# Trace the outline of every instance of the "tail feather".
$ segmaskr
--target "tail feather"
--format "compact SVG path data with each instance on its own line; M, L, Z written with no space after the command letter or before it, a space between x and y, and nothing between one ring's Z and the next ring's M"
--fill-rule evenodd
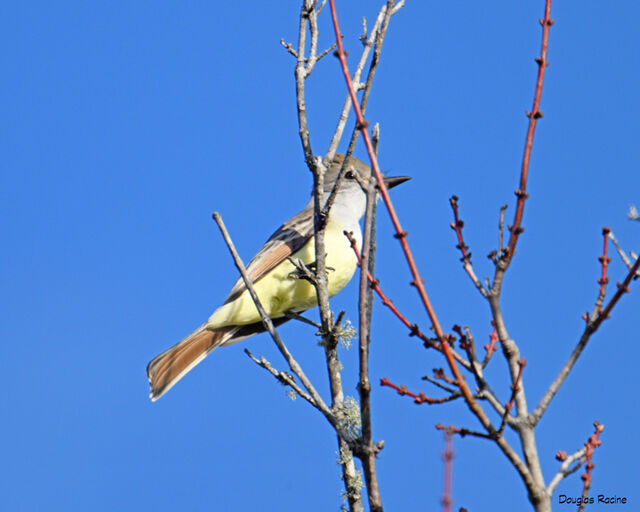
M231 345L254 335L265 331L263 324L260 322L252 324L237 326L229 326L220 328L213 331L206 329L206 323L201 326L175 345L160 354L150 361L147 367L147 376L151 387L150 396L151 400L155 401L165 394L172 387L187 373L200 362L212 351L216 348L223 345ZM287 316L272 320L274 325L278 326L289 320Z
M147 366L147 375L151 388L150 397L152 401L156 401L174 385L188 372L208 355L212 351L233 336L238 327L232 326L212 331L206 329L205 323L188 336L172 347L155 357Z

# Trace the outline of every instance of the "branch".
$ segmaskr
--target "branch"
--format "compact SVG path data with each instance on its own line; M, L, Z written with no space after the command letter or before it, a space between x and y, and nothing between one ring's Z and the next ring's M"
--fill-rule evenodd
M507 419L510 411L513 406L517 392L520 390L520 386L522 375L523 370L526 364L526 360L523 358L518 361L520 369L515 383L511 386L512 392L511 396L509 400L505 405L501 425L498 431L498 435L502 435L505 427L507 423Z
M403 230L391 201L383 179L367 128L368 124L357 104L353 84L351 80L346 61L346 57L342 43L334 0L330 0L332 16L338 49L338 55L353 103L356 114L358 128L361 132L371 161L373 171L377 180L380 193L385 203L393 225L410 268L413 278L411 284L416 287L432 324L433 329L440 341L440 345L468 406L492 436L495 432L495 429L482 408L474 398L460 373L450 347L424 287L424 280L420 277L417 267L406 238L408 233ZM535 489L535 483L527 467L503 438L499 437L496 442L518 471L529 489Z
M462 255L461 261L465 271L469 276L476 287L483 297L487 298L489 294L475 274L471 261L471 252L468 251L469 247L464 242L462 233L462 229L464 226L464 222L459 218L458 197L454 195L449 200L454 216L454 223L449 224L456 233L458 243L456 246L460 251Z
M629 270L633 265L633 264L620 245L612 232L610 232L609 237L615 246L618 253L623 261ZM635 278L640 277L640 273L637 273ZM634 257L634 261L636 259L632 252L632 257Z
M441 424L435 424L436 430L449 431L453 434L457 434L463 437L468 436L472 436L490 440L494 438L487 434L480 432L473 431L465 428L458 428L451 425L447 427Z
M372 83L379 60L384 39L387 30L389 18L399 9L398 4L395 9L388 10L388 5L384 5L380 10L368 38L366 35L366 23L363 19L364 30L361 39L364 47L353 77L353 83L359 83L365 65L372 48L375 46L374 54L370 65L362 99L360 106L361 110L365 111ZM337 126L331 141L325 158L325 162L331 161L339 145L348 117L352 104L352 98L350 94L347 94L338 122ZM358 132L356 127L353 132L352 137L346 155L349 156L352 154ZM337 40L335 44L337 47Z
M606 289L609 279L607 276L607 267L611 260L608 256L607 252L608 248L608 236L612 230L605 226L602 231L604 239L603 246L603 254L598 257L602 267L601 276L597 281L600 286L599 290L599 294L594 306L590 319L591 321L595 321L597 315L601 312L606 293Z
M599 438L604 428L597 420L594 422L595 432L589 438L585 445L586 470L582 477L584 483L581 504L577 512L582 512L586 504L586 499L588 495L588 492L591 486L592 478L591 474L593 469L595 466L592 461L593 451L603 443Z
M422 332L416 323L411 323L407 318L394 304L392 300L388 298L381 288L379 279L372 276L371 272L367 272L367 279L371 287L379 296L384 306L388 307L405 326L410 330L409 335L411 337L416 336L424 342L425 348L432 348L439 351L443 350L434 339L427 336ZM342 231L350 242L352 248L358 260L358 266L361 266L361 254L357 247L357 243L350 232ZM454 358L468 370L471 371L470 363L454 350L452 351Z
M610 312L620 299L624 293L628 292L630 282L634 277L640 266L640 258L638 258L627 274L625 279L622 284L618 283L618 289L605 308L599 314L597 318L593 321L588 320L581 338L557 376L549 387L545 394L536 408L529 418L533 425L539 421L560 388L571 371L591 337L597 330L602 322L609 317Z
M450 427L445 432L445 450L443 454L444 467L443 490L443 494L441 502L443 506L443 512L450 512L452 505L452 466L454 457L453 446L453 433Z
M549 64L547 58L550 29L554 22L550 17L551 5L551 0L546 0L544 19L540 20L543 30L540 56L535 59L538 65L538 73L532 110L526 113L529 121L522 162L519 188L515 192L517 198L516 211L514 216L513 225L509 227L510 235L503 261L504 265L500 266L498 270L504 272L514 256L519 235L523 232L522 223L525 202L528 197L527 188L528 174L536 126L539 119L543 117L540 106L546 68Z
M386 378L380 378L380 385L384 387L389 387L397 391L398 394L402 396L408 396L414 399L414 403L419 405L423 403L431 404L444 403L453 400L462 396L459 392L453 392L450 396L436 399L426 396L422 391L417 394L410 391L404 385L400 386L393 383Z
M308 21L308 14L313 8L311 0L303 0L300 15L297 56L297 61L295 70L296 90L297 107L299 131L306 163L311 171L315 173L317 165L311 145L306 111L305 96L305 80L308 75L305 60L306 32ZM317 41L317 31L315 35Z
M219 213L216 212L212 215L219 228L233 258L235 264L240 273L244 283L258 311L263 324L265 328L269 333L294 374L298 377L313 400L316 406L334 428L341 438L348 442L352 442L348 433L347 433L334 414L325 403L320 395L305 374L299 364L293 357L280 337L275 328L271 319L266 313L256 293L253 283L247 274L246 269L232 241L221 217Z
M568 476L578 470L586 459L584 457L587 449L583 447L570 456L569 456L564 452L558 452L555 458L563 462L558 471L549 484L547 488L547 492L551 496L561 481Z
M359 381L357 386L360 398L360 407L362 431L362 445L364 452L360 457L364 471L371 503L375 503L376 507L382 508L375 460L377 453L373 440L371 413L371 384L369 380L369 353L373 298L372 290L368 287L367 274L374 269L375 241L376 202L377 194L374 182L369 178L366 184L366 203L364 227L362 246L363 254L360 264L359 303Z
M296 394L306 400L313 406L319 408L312 397L299 387L293 377L288 373L274 369L266 358L262 356L258 359L247 349L245 347L244 351L255 363L269 372L282 384L291 387Z

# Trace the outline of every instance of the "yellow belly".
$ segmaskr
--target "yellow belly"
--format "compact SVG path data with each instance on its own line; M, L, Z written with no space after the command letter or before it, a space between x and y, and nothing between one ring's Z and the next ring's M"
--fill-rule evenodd
M291 274L296 272L296 268L287 260L278 265L254 285L260 301L268 315L272 318L282 317L288 311L300 312L317 305L316 288L306 280L291 277ZM325 229L326 267L332 269L327 271L329 296L333 296L343 289L353 276L357 265L357 259L341 227L330 221ZM260 316L247 290L245 290L237 299L218 308L208 320L207 327L213 329L229 325L243 325L260 322ZM315 244L313 239L291 257L295 260L299 259L308 265L315 261Z

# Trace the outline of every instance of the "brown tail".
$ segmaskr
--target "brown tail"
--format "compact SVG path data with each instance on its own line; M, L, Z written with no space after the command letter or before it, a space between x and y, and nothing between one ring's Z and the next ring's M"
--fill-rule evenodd
M253 324L223 327L213 331L207 330L204 324L178 343L151 360L147 367L147 375L151 388L150 397L153 402L163 395L188 372L205 358L211 351L222 345L229 345L243 340L254 335L265 331L263 324L259 322ZM289 320L287 316L272 320L274 325L278 326Z
M204 324L191 334L175 345L152 359L147 367L147 374L151 389L150 394L151 401L156 401L174 385L188 372L208 355L214 349L229 340L238 329L238 327L232 326L214 331L206 330Z

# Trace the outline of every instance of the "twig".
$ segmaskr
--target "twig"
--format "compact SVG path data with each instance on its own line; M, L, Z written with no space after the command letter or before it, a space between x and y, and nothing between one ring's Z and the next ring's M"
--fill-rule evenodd
M441 403L444 401L448 401L461 396L461 394L457 392L457 396L453 397L452 395L443 399L438 399L432 398L427 396L421 391L417 394L410 391L404 385L400 386L393 383L386 378L381 378L380 381L381 386L385 387L389 387L397 391L398 394L402 396L408 396L414 399L414 403L419 404L426 403L430 404Z
M363 52L354 76L354 83L359 80L371 48L375 44L374 51L367 76L366 82L363 86L364 92L360 104L360 108L364 113L367 105L375 73L379 60L391 13L387 6L382 7L379 13L370 38L365 40ZM321 213L322 218L326 219L347 167L349 159L353 153L359 132L356 125L353 130L349 145L345 154L345 159L339 172L334 186ZM351 96L347 95L335 132L324 160L326 166L333 160L335 153L340 142L352 103Z
M609 317L610 312L624 294L629 291L628 287L635 274L640 266L640 257L632 266L622 284L617 283L618 289L607 305L599 314L594 321L588 321L581 337L579 341L557 376L546 391L540 402L529 418L530 422L534 425L538 422L544 413L569 374L586 346L591 337L597 330L602 322Z
M410 330L409 335L411 337L416 336L424 342L425 348L433 348L438 351L442 350L436 340L425 335L416 323L411 323L407 318L394 304L392 300L388 298L381 288L379 279L373 277L371 272L367 272L367 279L371 287L379 296L384 306L388 307L405 326ZM344 231L343 234L347 237L358 260L358 266L361 266L361 255L356 242L351 233ZM452 350L453 355L456 360L468 370L471 371L470 363L454 350Z
M305 158L307 165L314 175L314 176L324 170L319 167L319 162L316 161L311 145L308 124L305 97L305 81L308 75L307 63L305 57L306 37L306 33L309 17L309 11L313 11L311 0L302 0L298 36L298 48L296 53L297 59L295 70L297 110L298 116L299 134ZM317 40L317 32L311 36ZM312 40L312 47L314 43Z
M547 487L547 491L550 496L552 495L556 488L562 480L579 469L583 463L585 459L586 448L583 447L570 456L569 456L564 452L558 452L555 458L563 462L562 463L558 471L554 476Z
M511 396L509 400L505 405L504 412L501 425L498 431L498 435L502 435L504 431L510 411L513 406L517 392L520 390L520 385L522 377L522 373L524 368L526 364L526 361L523 357L519 362L520 369L515 383L511 386L512 392Z
M578 510L579 512L583 511L586 504L586 499L588 495L588 492L591 486L592 478L591 474L593 469L595 466L592 461L593 452L597 447L601 446L602 442L599 438L601 433L605 428L596 420L594 423L595 431L589 438L585 445L586 470L582 477L584 483L581 504Z
M481 364L482 368L485 368L488 364L494 352L497 351L497 346L499 341L496 329L494 324L493 330L490 334L490 343L483 346L485 347L486 353L485 357Z
M300 314L295 312L290 311L285 313L285 316L299 321L315 327L318 329L322 328L321 324L318 323Z
M360 36L363 43L363 50L355 71L353 78L353 82L358 83L359 82L367 60L375 42L375 52L369 70L367 79L365 85L365 92L363 96L363 102L360 108L366 110L366 105L374 76L376 67L377 67L384 37L388 25L387 6L385 5L380 9L368 38ZM352 104L352 97L348 93L339 117L337 126L331 141L325 157L325 164L332 159L340 143ZM357 130L354 129L347 153L347 157L351 155L357 134ZM392 10L389 15L389 17L396 12Z
M333 43L333 44L319 54L318 53L317 61L319 61L324 57L330 53L336 48L337 44L335 43Z
M602 310L602 305L603 305L606 293L606 288L609 281L607 274L607 267L611 260L608 256L607 252L608 248L608 236L611 231L608 227L604 227L602 232L604 240L603 245L603 254L597 258L601 265L601 276L597 281L600 286L599 290L599 294L593 309L590 320L595 321L596 317Z
M554 22L550 17L551 5L551 0L546 0L544 19L540 20L543 30L540 56L535 59L538 65L538 73L532 109L527 115L529 122L522 162L519 188L515 192L517 198L516 209L512 226L509 227L510 235L507 247L507 252L502 260L505 264L499 267L499 271L505 271L514 255L519 235L523 232L522 223L525 202L528 197L527 188L528 174L536 126L538 121L543 115L540 109L541 96L543 87L546 68L549 64L547 58L550 28Z
M245 347L244 351L255 363L269 372L281 383L292 388L296 393L298 395L308 401L313 406L317 408L317 405L311 396L302 389L288 373L274 369L266 358L262 356L258 359L247 349Z
M438 380L428 375L422 376L422 380L425 380L451 394L455 393L459 392L450 387L443 384Z
M594 321L590 323L592 332L596 331L602 322L610 317L610 312L624 294L630 291L629 286L632 279L635 279L637 273L640 266L640 258L637 258L635 262L632 266L622 284L616 282L617 291Z
M450 427L445 432L445 450L443 454L444 467L443 490L442 503L443 509L442 507L443 512L450 512L452 505L452 469L454 456L453 447L453 433Z
M498 253L501 258L503 251L503 243L504 225L506 209L509 207L505 204L500 208L499 227L499 236Z
M369 269L373 269L375 249L375 234L373 230L376 218L375 208L377 196L374 182L368 177L366 188L366 205L363 238L363 254L360 266L359 301L359 375L358 390L360 398L360 405L362 432L362 445L364 452L360 458L365 472L369 494L374 494L374 500L380 501L380 493L378 485L375 459L377 454L373 441L371 414L371 384L369 378L369 353L373 298L373 293L368 285L367 276Z
M471 261L471 252L468 251L469 247L464 242L462 231L464 223L459 217L458 196L453 195L449 200L454 216L454 222L450 224L451 228L455 231L457 237L458 243L456 246L460 251L462 255L461 261L465 271L469 276L476 287L483 297L487 297L489 294L475 274Z
M430 319L435 333L440 341L440 345L468 406L492 436L496 431L483 409L474 398L460 373L450 347L424 287L424 282L420 276L414 259L406 239L407 233L402 228L383 180L367 129L368 124L365 120L355 100L355 93L346 62L346 56L342 44L341 37L334 0L330 0L331 12L338 45L338 54L356 114L358 128L362 134L378 184L379 190L387 208L396 232L396 236L399 240L413 276L412 284L416 287ZM530 471L502 436L495 441L512 463L529 489L534 489L534 483Z
M436 430L449 431L453 434L457 434L462 437L469 436L477 437L485 439L494 439L490 435L480 432L470 430L465 428L461 428L455 427L451 425L447 427L441 424L436 424L435 426Z
M283 39L281 39L280 44L292 55L297 58L297 53L291 44L292 43L288 43Z
M609 236L621 258L629 270L633 265L630 259L620 245L617 240L612 231L611 233L610 231ZM640 277L640 273L638 273L636 277ZM638 258L633 258L636 259Z
M233 258L234 262L240 273L244 283L258 311L264 326L271 336L288 364L291 370L300 380L313 399L317 408L322 412L330 423L335 427L339 427L338 423L333 413L327 406L298 363L293 357L280 337L275 328L271 319L266 313L258 297L252 282L247 273L244 264L239 256L221 217L219 213L214 212L213 217L219 228Z

